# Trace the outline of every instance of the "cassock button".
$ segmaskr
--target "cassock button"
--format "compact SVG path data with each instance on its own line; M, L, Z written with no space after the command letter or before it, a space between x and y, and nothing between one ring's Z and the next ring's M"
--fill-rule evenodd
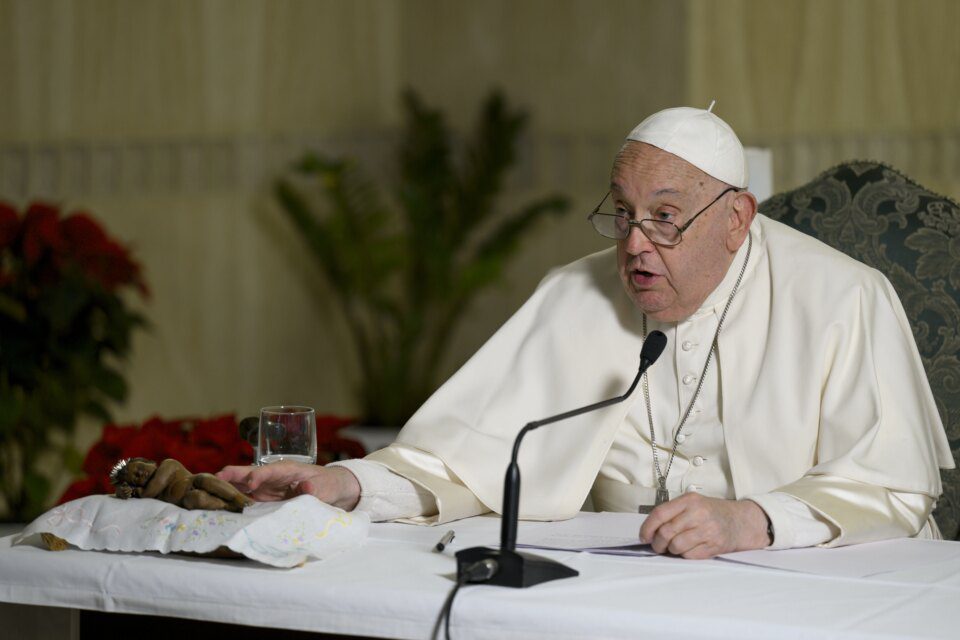
M689 385L691 384L697 379L695 375L691 374L686 374L688 375L683 376L682 381L684 384Z
M697 455L699 456L695 456L692 460L693 465L698 467L703 465L705 461L704 457Z
M682 433L679 433L676 437L676 442L679 443L683 443L686 439L686 435Z
M682 350L687 351L689 351L693 349L695 345L694 343L688 340L687 341L683 341L681 345Z

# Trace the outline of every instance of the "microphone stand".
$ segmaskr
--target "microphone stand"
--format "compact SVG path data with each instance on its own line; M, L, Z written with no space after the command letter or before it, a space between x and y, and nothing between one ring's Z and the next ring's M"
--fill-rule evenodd
M456 552L458 580L473 582L482 581L489 584L519 588L524 588L552 580L577 576L579 572L551 559L533 554L516 551L520 485L520 475L518 457L521 441L527 433L542 426L560 421L622 402L632 394L644 373L658 358L666 343L666 337L662 332L654 331L645 340L642 348L638 373L627 391L622 395L526 424L516 436L510 462L505 473L502 513L500 550L484 547L473 547ZM473 570L477 563L485 563L493 573L478 581Z

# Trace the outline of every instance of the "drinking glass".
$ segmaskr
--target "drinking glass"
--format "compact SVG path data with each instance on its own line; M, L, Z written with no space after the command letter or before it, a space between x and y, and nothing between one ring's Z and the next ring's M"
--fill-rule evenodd
M265 407L260 410L257 458L257 464L262 465L285 460L315 464L317 456L317 436L315 412L313 408L302 406L291 406L281 405Z

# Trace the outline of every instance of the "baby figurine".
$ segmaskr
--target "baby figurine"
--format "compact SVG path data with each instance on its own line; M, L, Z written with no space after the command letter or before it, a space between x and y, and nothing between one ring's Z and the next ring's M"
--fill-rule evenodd
M224 510L239 512L254 502L230 484L208 473L191 474L178 460L164 459L159 466L153 461L143 458L132 458L119 461L110 472L110 481L116 488L116 496L122 499L135 498L155 498L189 509Z

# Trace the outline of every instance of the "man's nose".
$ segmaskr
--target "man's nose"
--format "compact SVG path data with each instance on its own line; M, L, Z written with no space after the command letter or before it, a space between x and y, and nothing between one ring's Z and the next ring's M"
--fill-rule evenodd
M631 225L627 238L623 239L626 251L632 255L638 255L644 252L653 250L653 244L643 232L639 226Z

